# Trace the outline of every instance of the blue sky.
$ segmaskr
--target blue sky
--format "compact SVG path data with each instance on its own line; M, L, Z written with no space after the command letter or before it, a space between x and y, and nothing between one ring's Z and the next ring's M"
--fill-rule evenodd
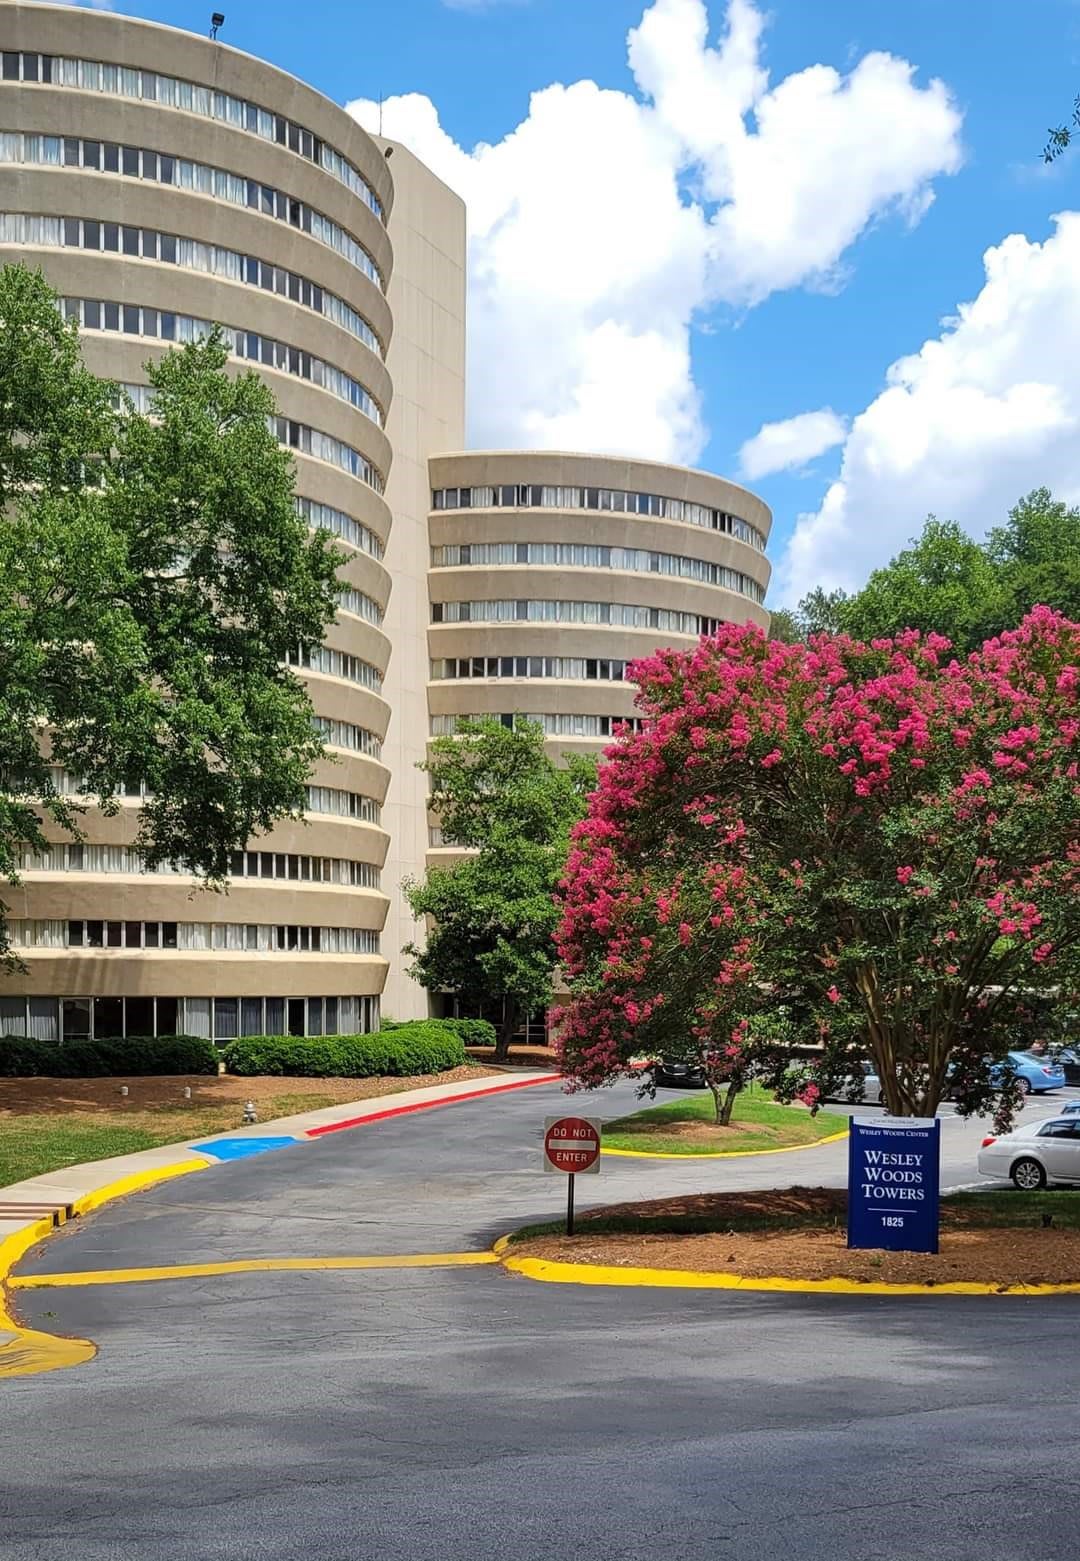
M471 432L478 442L616 448L689 461L748 482L774 507L775 602L820 583L855 585L917 530L928 510L954 516L975 533L999 521L1021 492L1044 481L1069 500L1080 499L1080 398L1072 365L1080 361L1080 218L1054 227L1053 214L1080 208L1080 165L1070 155L1047 174L1038 159L1048 123L1063 120L1080 85L1080 4L1075 0L906 0L866 5L866 0L657 0L393 0L388 4L230 0L222 40L288 68L371 121L371 100L386 98L386 128L430 162L468 200L476 260L490 279L472 296ZM155 20L191 26L194 8L174 0L135 0L121 8ZM964 324L942 324L973 303Z

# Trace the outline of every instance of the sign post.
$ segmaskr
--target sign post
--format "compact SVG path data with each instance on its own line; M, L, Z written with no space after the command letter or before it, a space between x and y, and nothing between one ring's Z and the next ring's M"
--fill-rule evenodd
M849 1142L848 1247L938 1253L939 1244L940 1121L936 1119L885 1117L852 1118Z
M595 1120L576 1117L546 1118L544 1136L544 1171L566 1174L567 1178L567 1208L566 1235L574 1235L574 1202L576 1173L597 1174L600 1168L601 1123Z

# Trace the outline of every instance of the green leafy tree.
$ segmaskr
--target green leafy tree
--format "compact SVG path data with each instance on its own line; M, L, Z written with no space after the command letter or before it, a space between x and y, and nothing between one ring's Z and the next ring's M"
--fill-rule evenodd
M949 639L956 650L965 653L983 643L986 638L1014 624L1001 574L986 550L955 523L929 517L920 536L886 566L873 572L862 590L841 604L839 615L841 630L863 640L890 636L909 628L937 633Z
M1044 163L1051 164L1066 151L1080 131L1080 95L1074 101L1072 119L1070 124L1053 127L1048 130L1048 139L1043 151Z
M802 632L799 638L805 638L812 634L841 632L842 616L845 605L849 599L847 593L839 589L829 592L817 586L798 604L797 617Z
M997 572L1006 604L1004 627L1012 626L1036 605L1045 604L1075 620L1080 620L1080 510L1053 499L1045 487L1029 493L1011 510L1006 524L991 531L985 549Z
M786 608L771 608L770 615L769 637L787 643L796 643L804 638L804 631L797 612Z
M504 1060L521 1018L550 1003L557 960L554 942L558 913L554 896L566 856L571 826L580 816L596 770L588 761L573 760L567 769L560 768L546 755L542 728L526 721L511 729L488 719L462 722L455 736L436 739L423 766L431 780L430 805L439 816L443 837L471 853L452 865L429 870L424 880L405 883L412 914L430 919L426 948L408 945L412 974L427 990L463 993L501 1008L502 1019L497 1032L496 1057Z
M16 882L22 855L43 849L47 822L77 834L80 807L58 792L53 767L66 769L105 812L115 811L124 789L146 786L137 840L148 866L174 860L212 884L224 881L231 853L283 815L301 811L309 768L321 752L305 688L282 664L287 653L321 638L336 609L338 555L325 536L310 536L294 507L292 461L268 429L274 398L256 374L227 375L227 350L220 336L171 352L147 370L154 394L153 416L142 415L83 365L76 326L61 319L57 298L40 274L13 265L0 271L0 876ZM0 914L0 956L10 957Z
M675 1044L696 1048L721 1111L724 1091L774 1047L771 1082L815 1105L873 1060L892 1113L929 1116L950 1089L964 1114L992 1109L1004 1125L1018 1105L1021 1085L999 1064L1011 1047L1069 1038L1080 982L1080 794L1076 776L1080 718L1080 625L1043 607L960 664L940 637L908 631L874 646L823 635L808 646L768 641L752 626L727 626L692 652L662 650L638 667L643 725L613 746L574 838L561 891L565 908L558 939L572 998L559 1026L565 1072L583 1088L623 1077L634 1058ZM800 1080L787 1071L792 1038L817 1046L817 1061Z

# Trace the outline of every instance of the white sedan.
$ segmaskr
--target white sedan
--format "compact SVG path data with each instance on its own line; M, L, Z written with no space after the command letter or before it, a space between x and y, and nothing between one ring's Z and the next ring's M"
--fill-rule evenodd
M1080 1182L1080 1116L1068 1115L1030 1123L1004 1135L989 1135L983 1139L977 1162L979 1174L999 1179L1010 1178L1020 1190L1033 1191L1045 1187L1048 1181Z

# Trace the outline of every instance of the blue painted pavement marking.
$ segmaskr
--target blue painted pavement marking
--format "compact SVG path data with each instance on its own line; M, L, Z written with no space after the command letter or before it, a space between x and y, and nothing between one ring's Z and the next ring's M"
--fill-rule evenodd
M216 1140L192 1146L198 1152L209 1155L223 1161L238 1159L265 1152L290 1146L301 1141L294 1137L251 1137Z

